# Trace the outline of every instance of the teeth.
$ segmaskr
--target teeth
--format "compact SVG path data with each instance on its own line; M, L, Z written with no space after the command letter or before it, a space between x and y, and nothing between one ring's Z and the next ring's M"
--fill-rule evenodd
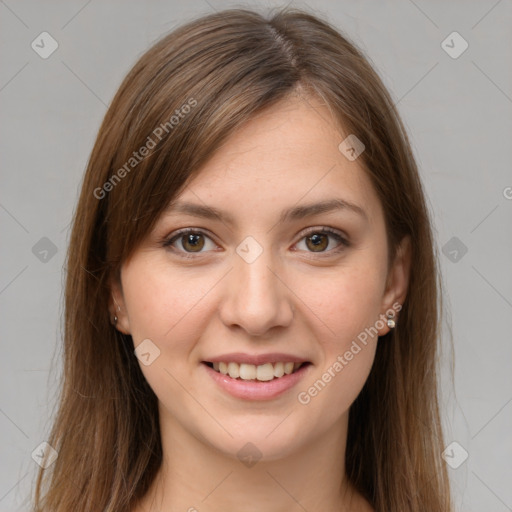
M256 366L248 364L240 364L239 366L240 370L239 371L239 375L242 380L251 380L255 379L257 374L257 370ZM238 364L236 363L231 363L234 364Z
M219 365L219 369L220 373L224 374L225 376L228 372L228 365L224 362L220 362Z
M268 381L273 380L274 376L274 368L272 364L270 363L265 363L267 364L260 365L257 367L256 372L256 376L257 380L262 381Z
M285 374L291 374L293 371L294 367L294 363L292 362L286 362L288 363L284 363L284 370Z
M284 365L282 362L278 362L274 364L274 377L278 378L283 376L284 374Z
M266 363L258 366L250 364L231 362L217 362L213 364L213 369L224 375L228 375L232 378L246 380L270 381L275 378L279 378L284 375L288 375L296 371L303 363L284 362Z
M231 378L238 378L240 375L240 365L236 363L232 362L231 361L228 365L228 373Z

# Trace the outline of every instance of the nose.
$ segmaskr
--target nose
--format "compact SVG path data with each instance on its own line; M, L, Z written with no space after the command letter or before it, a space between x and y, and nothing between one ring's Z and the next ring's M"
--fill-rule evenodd
M224 286L223 295L219 310L220 317L224 324L230 328L237 327L241 328L252 336L263 336L273 328L290 326L294 315L293 294L286 285L284 277L276 270L271 258L266 256L270 251L264 251L255 262L248 263L238 256L234 254L234 268L227 276Z

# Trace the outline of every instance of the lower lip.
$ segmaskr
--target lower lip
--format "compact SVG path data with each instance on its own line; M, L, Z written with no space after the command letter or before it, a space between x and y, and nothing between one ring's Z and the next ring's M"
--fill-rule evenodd
M214 381L224 390L235 397L247 400L269 400L279 396L295 386L304 376L309 370L310 364L305 364L294 373L277 378L275 378L271 381L262 381L234 379L227 375L222 374L214 370L204 363L202 365Z

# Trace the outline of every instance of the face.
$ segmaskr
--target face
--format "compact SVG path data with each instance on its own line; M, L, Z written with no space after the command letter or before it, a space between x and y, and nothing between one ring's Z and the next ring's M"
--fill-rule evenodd
M401 251L389 267L385 221L380 202L359 160L349 161L337 147L348 134L339 133L326 107L314 99L292 98L253 118L223 145L160 218L152 232L121 269L121 282L112 289L119 309L117 329L130 334L138 350L140 368L159 401L160 417L164 430L184 439L193 439L232 457L249 441L269 460L292 454L346 426L349 407L362 389L373 363L378 336L388 331L384 315L404 300L408 261Z

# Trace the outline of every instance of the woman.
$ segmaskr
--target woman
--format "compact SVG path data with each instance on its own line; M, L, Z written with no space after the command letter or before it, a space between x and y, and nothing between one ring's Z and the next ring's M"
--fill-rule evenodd
M387 91L362 54L331 26L306 12L284 9L268 19L248 10L229 10L198 19L169 34L144 54L126 77L106 114L87 168L74 221L67 266L64 379L58 414L48 442L59 454L53 465L39 473L34 499L37 511L276 510L318 510L446 512L451 509L438 406L435 365L438 339L438 285L431 230L422 187L404 128Z

